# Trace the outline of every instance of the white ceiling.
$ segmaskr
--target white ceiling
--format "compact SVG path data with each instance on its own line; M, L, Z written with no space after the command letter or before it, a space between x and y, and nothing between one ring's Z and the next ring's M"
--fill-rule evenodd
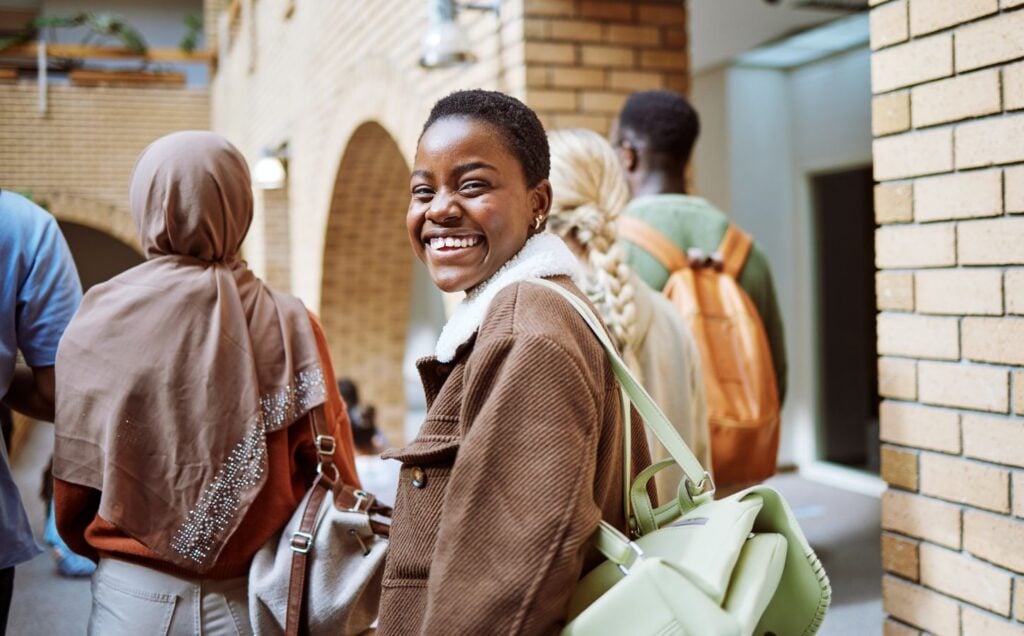
M849 11L791 8L797 3L784 1L772 5L762 0L686 0L690 33L691 69L695 74L724 64L744 52L803 30L850 15Z

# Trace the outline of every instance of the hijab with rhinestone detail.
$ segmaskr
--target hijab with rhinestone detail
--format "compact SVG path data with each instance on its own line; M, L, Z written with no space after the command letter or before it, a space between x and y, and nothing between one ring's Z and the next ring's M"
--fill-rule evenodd
M288 426L325 401L326 391L310 317L300 300L266 287L237 255L253 217L249 170L241 153L223 138L210 132L191 131L171 134L152 143L138 159L131 179L130 204L147 261L90 290L60 342L56 364L57 390L54 476L101 492L98 515L176 566L201 574L211 567L267 479L266 434Z

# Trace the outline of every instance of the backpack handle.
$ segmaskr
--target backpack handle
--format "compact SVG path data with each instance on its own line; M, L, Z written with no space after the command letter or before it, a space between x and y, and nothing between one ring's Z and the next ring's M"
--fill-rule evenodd
M622 216L616 221L620 237L635 244L651 255L671 274L689 266L689 258L677 245L662 233L647 223L634 217ZM722 270L733 278L737 279L749 255L753 242L751 236L734 224L730 223L714 256L722 261Z
M620 216L617 222L619 236L639 246L657 260L670 274L689 266L689 261L685 253L663 234L642 220L626 216Z

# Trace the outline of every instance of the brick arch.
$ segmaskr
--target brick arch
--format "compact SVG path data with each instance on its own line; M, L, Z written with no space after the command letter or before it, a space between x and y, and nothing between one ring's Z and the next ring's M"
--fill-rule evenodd
M93 286L104 282L146 261L137 248L106 231L84 223L60 219L60 227L73 257L83 291L87 291Z
M130 211L126 209L110 205L88 198L66 194L36 193L35 198L58 220L86 226L107 234L141 253L136 227Z
M343 154L335 181L324 241L321 292L321 319L329 342L336 371L339 377L351 377L359 384L363 403L377 406L378 422L389 439L400 440L405 406L402 369L409 315L413 256L407 240L404 219L408 201L408 166L394 139L378 122L362 123L352 135Z

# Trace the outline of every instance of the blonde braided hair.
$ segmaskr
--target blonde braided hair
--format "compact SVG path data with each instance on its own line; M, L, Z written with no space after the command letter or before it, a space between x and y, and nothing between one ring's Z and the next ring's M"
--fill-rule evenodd
M635 359L636 329L635 291L631 279L631 271L625 262L624 253L618 242L616 221L629 200L629 190L614 150L607 140L595 132L584 129L563 129L550 132L551 167L550 178L553 190L553 203L548 222L548 229L563 237L574 237L585 250L590 267L585 292L598 309L627 360Z

